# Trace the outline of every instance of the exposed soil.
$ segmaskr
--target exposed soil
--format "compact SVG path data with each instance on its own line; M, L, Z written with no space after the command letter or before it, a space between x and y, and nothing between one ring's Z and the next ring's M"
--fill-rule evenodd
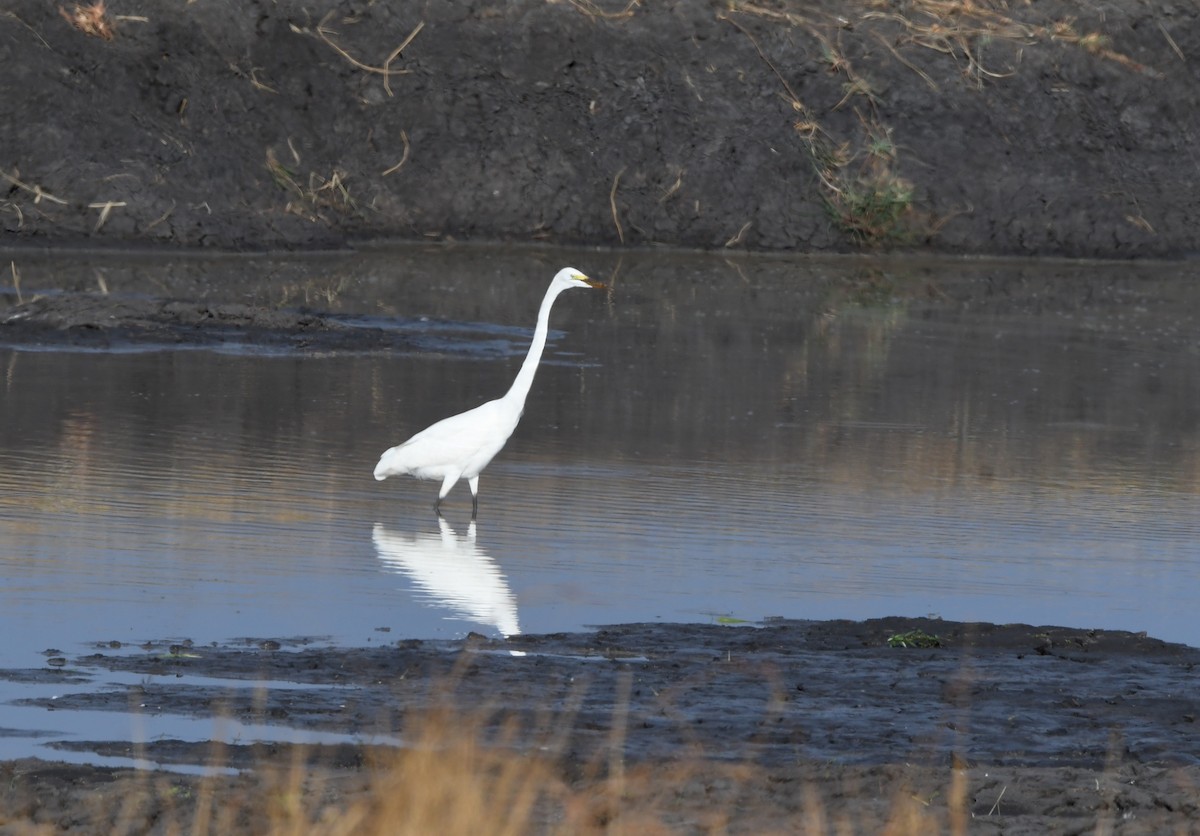
M234 346L289 350L315 349L364 351L405 349L405 336L381 325L364 325L361 317L348 317L302 308L273 308L260 305L153 298L113 297L96 294L66 294L59 296L42 296L19 304L0 315L0 345L50 345L100 349L146 346Z
M78 20L72 3L13 0L0 19L0 225L9 241L248 248L343 246L364 238L503 240L812 251L896 246L949 252L1118 257L1191 255L1199 250L1200 173L1195 148L1200 129L1200 7L1168 0L1040 0L1036 3L833 0L741 2L541 0L495 3L446 0L407 3L222 0L166 6L149 0L111 0L103 17Z
M970 832L1010 833L1091 832L1154 833L1189 827L1200 810L1200 738L1194 681L1200 650L1129 633L914 619L883 619L864 622L773 622L761 627L626 625L584 634L515 637L506 642L475 636L453 643L407 641L372 649L305 648L302 642L247 640L240 646L111 648L108 644L60 669L5 672L5 676L46 681L116 670L144 675L139 685L43 701L55 711L82 709L225 716L304 729L363 733L394 731L411 741L424 720L447 708L480 735L530 756L546 755L563 783L584 795L611 780L615 762L629 778L621 803L574 821L598 826L613 816L649 815L668 823L728 820L735 832L794 829L819 807L830 823L849 820L859 832L875 832L905 804L919 805L922 816L948 827L954 814L970 818ZM257 770L211 780L25 761L0 766L0 811L62 828L101 832L121 814L129 831L193 820L206 791L227 804L244 806L242 826L260 831L268 811L249 802L294 761L289 746L206 746L156 739L136 751L164 763L209 762ZM364 797L382 755L373 746L310 746L302 753L323 787L322 803L344 806ZM917 629L940 640L938 647L890 647L888 638ZM135 750L126 742L92 741L71 748L129 755ZM260 691L260 680L304 683L311 688ZM562 810L548 804L539 814L543 827L562 823ZM247 681L244 688L203 684L196 676ZM136 791L135 814L118 802Z

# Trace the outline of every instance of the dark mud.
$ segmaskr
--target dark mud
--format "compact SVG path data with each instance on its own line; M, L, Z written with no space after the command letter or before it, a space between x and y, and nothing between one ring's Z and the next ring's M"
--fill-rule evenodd
M866 829L894 815L895 794L903 788L949 816L957 796L974 820L970 832L1045 833L1115 828L1115 832L1144 833L1184 826L1200 811L1200 703L1193 688L1200 650L1130 633L1016 625L969 624L919 619L882 619L865 622L773 622L760 627L649 624L608 627L594 632L445 643L406 641L379 648L331 648L252 640L237 645L101 649L41 675L46 680L110 670L141 674L141 684L44 701L56 711L83 709L225 716L310 730L408 736L424 719L444 709L479 722L480 734L494 739L519 728L506 744L528 754L551 749L564 780L581 790L603 779L592 766L620 761L631 773L690 762L688 776L665 798L642 784L628 793L629 810L644 806L665 822L685 813L694 821L723 808L738 831L793 827L815 790L831 817L849 813ZM77 810L85 791L148 780L126 771L19 762L7 764L0 785L0 807L61 825L56 807ZM363 791L378 750L371 746L309 746L303 752L312 767L337 775L347 802ZM293 757L288 746L219 746L221 765L258 768L254 774L219 779L235 795L264 780L264 765ZM218 749L202 744L159 739L136 747L137 755L165 763L207 763ZM915 629L939 638L937 647L890 647L889 638ZM90 741L70 746L103 754L135 754L128 741ZM309 684L311 688L261 691L261 680ZM245 688L203 685L208 677L246 681ZM954 774L966 777L965 790L948 791ZM174 785L194 785L199 778L170 777Z
M404 351L417 345L396 329L395 324L357 317L344 317L304 308L274 308L261 305L152 298L114 297L91 293L42 296L19 304L0 315L0 344L27 347L48 346L103 350L126 350L156 347L218 347L255 352L313 350L372 351L377 350Z
M53 2L13 0L0 15L0 227L6 240L45 245L153 245L247 249L344 246L363 239L459 239L800 251L899 247L957 253L1123 257L1190 255L1200 251L1200 170L1195 163L1195 137L1200 134L1200 8L1167 0L1043 0L1037 3L823 2L521 2L481 4L463 0L405 3L216 0L168 7L146 0L113 0L107 6L111 40L79 30Z

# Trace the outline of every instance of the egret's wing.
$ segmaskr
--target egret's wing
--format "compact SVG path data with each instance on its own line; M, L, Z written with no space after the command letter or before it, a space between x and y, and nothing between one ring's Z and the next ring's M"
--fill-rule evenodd
M377 475L408 472L426 478L440 477L450 470L461 471L477 458L481 451L491 450L493 455L511 434L514 424L498 401L491 401L473 409L437 422L396 447L385 452L377 469Z
M449 463L460 461L471 454L493 437L496 430L491 401L468 411L440 420L402 443L399 447L422 451L432 462Z

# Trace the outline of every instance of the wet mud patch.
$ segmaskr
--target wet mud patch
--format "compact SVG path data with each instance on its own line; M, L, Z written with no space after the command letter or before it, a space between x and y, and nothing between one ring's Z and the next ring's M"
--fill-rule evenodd
M717 758L781 765L803 757L847 763L888 763L917 756L945 764L955 757L1018 766L1069 765L1096 768L1114 756L1143 763L1200 764L1200 702L1191 686L1200 650L1127 632L879 618L864 622L781 622L755 628L702 625L622 625L584 634L518 636L504 642L473 635L462 643L406 641L377 648L302 647L294 651L272 642L191 648L173 654L166 643L135 653L97 653L77 658L61 677L98 669L140 676L138 684L25 701L57 710L134 710L190 716L226 716L249 722L281 723L297 729L359 734L395 732L413 714L448 705L493 714L497 723L518 715L531 727L548 712L571 724L582 755L608 740L618 722L630 723L623 755L634 760L677 757L699 751ZM916 632L939 639L936 647L905 647L891 639Z
M320 312L302 308L275 308L261 305L152 298L113 297L95 294L44 295L11 307L0 321L4 343L22 347L70 347L101 350L166 346L177 347L252 347L255 351L311 349L364 351L413 349L415 341L397 330L397 323Z
M507 357L526 353L530 332L523 327L436 319L426 316L409 317L323 311L304 306L292 307L238 302L53 291L0 310L0 346L27 350L86 350L119 352L164 349L200 349L251 354L324 353L419 353L425 356Z
M235 794L262 780L264 764L299 763L337 775L343 801L365 791L370 771L393 750L373 744L371 735L394 734L405 744L434 715L460 717L494 745L530 757L553 756L564 781L581 792L608 779L613 763L622 763L629 809L643 805L666 822L732 803L750 827L783 827L816 791L827 811L886 818L901 787L938 807L955 773L961 777L956 796L970 813L1006 832L1037 832L1114 816L1160 826L1200 803L1200 704L1192 687L1200 650L1125 632L892 618L858 622L777 621L758 627L646 624L606 627L593 633L514 637L506 642L473 635L461 642L402 641L382 648L336 648L284 641L250 641L171 652L172 642L81 656L53 676L135 674L138 685L86 688L70 696L25 702L59 710L145 711L193 717L223 716L310 732L361 734L362 745L214 744L165 738L137 745L136 756L165 764L219 764L255 771L220 779ZM48 800L90 786L134 782L138 773L86 767L51 767L9 763L8 799L52 775ZM128 741L68 741L60 749L130 757L135 749ZM912 636L937 637L936 646L912 647ZM75 769L68 790L58 779ZM172 776L175 784L203 779Z

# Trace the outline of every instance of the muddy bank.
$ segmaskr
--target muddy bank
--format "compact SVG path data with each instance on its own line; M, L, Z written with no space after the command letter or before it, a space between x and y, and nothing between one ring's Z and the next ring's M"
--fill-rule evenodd
M53 346L97 350L178 347L188 348L209 347L257 352L276 350L403 351L417 346L391 322L358 316L343 316L302 308L280 309L260 305L146 298L115 298L93 294L68 294L38 297L0 315L0 344L23 346Z
M367 238L494 240L803 251L842 251L891 247L959 253L1125 257L1190 255L1198 251L1200 196L1192 146L1200 125L1200 91L1193 68L1200 46L1200 9L1163 0L1134 5L1108 0L1016 4L866 3L604 3L534 0L498 5L455 0L401 5L353 2L204 2L169 8L142 0L113 0L102 18L31 0L16 0L0 18L0 188L0 225L7 240L54 246L76 243L236 248L342 246Z
M302 643L250 640L227 646L167 645L113 648L106 644L36 678L98 676L109 670L139 674L138 686L86 689L42 704L57 711L102 710L223 716L301 729L373 734L393 731L412 744L447 709L480 738L506 742L501 748L548 759L564 785L586 794L612 778L613 763L635 776L612 815L651 814L664 821L699 821L723 811L737 830L792 827L817 798L832 822L841 818L871 826L895 816L897 797L919 798L924 815L973 817L972 832L1043 833L1113 824L1119 832L1145 832L1187 822L1200 808L1200 705L1191 686L1200 651L1131 633L897 618L857 622L773 622L761 627L650 624L610 627L591 633L440 642L403 641L376 649L305 647ZM24 761L6 764L0 799L4 808L61 826L93 790L115 794L154 781L195 788L201 780ZM166 763L198 763L216 756L223 765L258 767L254 774L217 780L232 801L273 780L292 755L288 746L220 746L158 739L135 747L119 741L73 741L68 748L110 754L137 754ZM304 751L310 769L323 775L333 804L349 804L365 792L384 751L372 746L310 746ZM312 687L262 690L261 682L304 683ZM160 814L172 803L161 799L150 806Z

